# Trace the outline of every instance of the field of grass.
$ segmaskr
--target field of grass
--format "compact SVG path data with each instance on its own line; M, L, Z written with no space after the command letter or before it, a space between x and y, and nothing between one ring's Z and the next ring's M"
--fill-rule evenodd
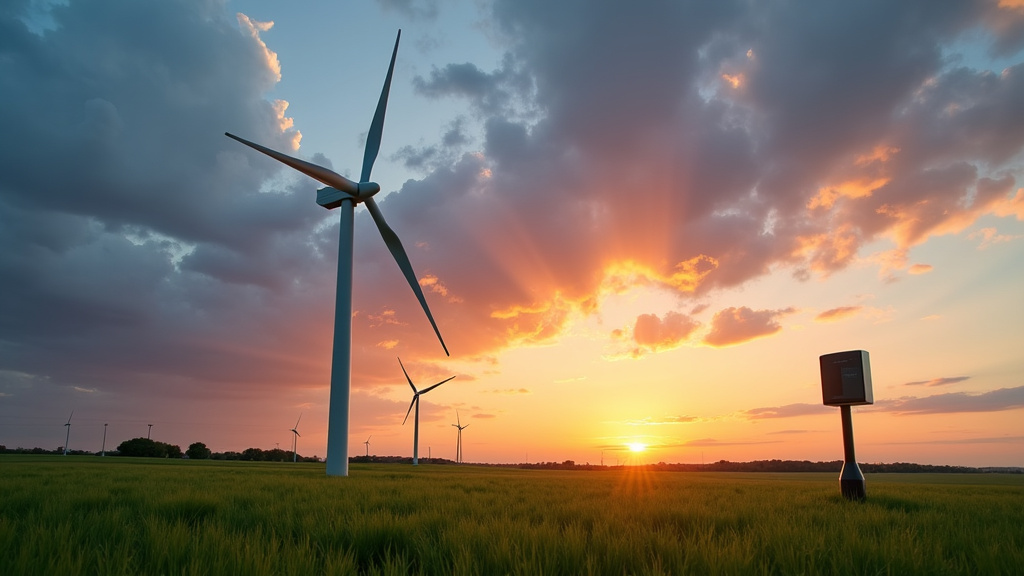
M1024 563L1024 475L867 475L867 502L853 503L841 499L835 474L677 473L631 469L612 471L548 471L446 466L352 465L349 478L326 478L322 464L174 461L98 457L0 456L0 574L37 574L481 574L1020 574Z

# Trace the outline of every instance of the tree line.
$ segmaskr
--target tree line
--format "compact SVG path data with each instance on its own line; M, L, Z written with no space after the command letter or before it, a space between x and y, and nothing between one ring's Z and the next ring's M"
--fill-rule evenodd
M191 443L184 452L180 446L141 437L121 442L114 450L107 451L105 455L112 456L162 458L185 458L199 460L227 460L281 462L290 462L293 458L292 452L278 448L267 450L256 448L248 448L240 452L231 451L221 452L213 452L202 442ZM64 454L63 445L51 451L40 448L20 448L10 449L0 444L0 453L17 454ZM99 455L102 453L77 450L69 450L68 455ZM308 457L297 455L296 461L307 462L319 462L318 456Z

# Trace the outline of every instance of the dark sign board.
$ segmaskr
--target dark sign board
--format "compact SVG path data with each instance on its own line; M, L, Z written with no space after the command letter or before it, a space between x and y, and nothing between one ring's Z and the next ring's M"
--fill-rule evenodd
M819 357L821 377L823 402L827 406L861 405L873 404L873 398L868 351L854 350L823 355Z

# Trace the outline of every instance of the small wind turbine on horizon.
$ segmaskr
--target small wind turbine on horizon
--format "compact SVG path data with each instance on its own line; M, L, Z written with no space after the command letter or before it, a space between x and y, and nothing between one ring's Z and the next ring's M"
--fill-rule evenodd
M470 424L464 425L466 426L461 425L461 421L457 409L457 420L458 424L452 424L452 426L458 428L457 448L456 457L456 462L461 464L462 460L462 445L461 438L462 430L468 427Z
M366 140L360 182L354 182L329 169L289 156L243 139L226 132L227 136L283 163L328 186L317 191L317 203L327 209L341 207L337 277L334 341L333 346L326 469L327 475L348 476L348 454L351 370L352 289L354 210L357 204L362 203L366 206L383 239L418 300L446 354L449 355L405 250L397 235L388 225L373 198L380 190L379 184L370 181L371 170L379 151L390 87L401 34L399 29L385 81Z
M293 434L293 463L297 462L297 439L300 435L297 429L298 425L301 420L301 411L300 414L295 425L291 430Z
M402 425L404 425L408 418L409 414L415 405L414 433L413 465L418 465L418 431L420 396L453 379L455 376L450 377L429 387L422 390L418 390L412 381L399 358L399 363L408 382L414 393L413 398Z
M367 440L364 443L366 447L366 456L368 457L369 454L368 454L370 443L369 441L372 436L373 435L369 436L368 436Z
M73 409L67 422L64 426L66 427L66 440L64 446L63 455L66 456L68 455L68 445L70 432L71 420L73 416Z

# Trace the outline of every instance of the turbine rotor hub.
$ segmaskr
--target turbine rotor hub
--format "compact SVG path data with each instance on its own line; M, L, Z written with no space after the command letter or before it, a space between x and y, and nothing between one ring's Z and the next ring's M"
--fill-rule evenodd
M364 200L373 196L380 191L380 187L378 183L372 182L359 182L357 185L357 192L356 196L361 200Z

